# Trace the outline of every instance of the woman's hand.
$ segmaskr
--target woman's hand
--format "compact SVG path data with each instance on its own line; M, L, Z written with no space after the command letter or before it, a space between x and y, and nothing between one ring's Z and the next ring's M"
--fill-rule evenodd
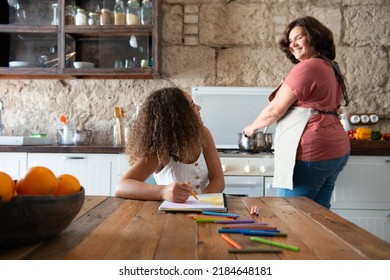
M243 134L249 137L253 136L253 135L259 130L251 125L250 125L246 127L242 130L242 132Z
M162 196L164 200L172 201L173 202L184 203L188 198L191 194L192 187L190 182L182 181L184 182L176 182L169 185L168 185L162 189Z

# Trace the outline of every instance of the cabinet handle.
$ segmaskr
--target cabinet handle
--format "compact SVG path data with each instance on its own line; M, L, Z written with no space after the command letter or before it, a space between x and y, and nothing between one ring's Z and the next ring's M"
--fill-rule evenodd
M74 160L78 160L85 159L85 157L81 157L73 156L75 157L69 156L71 157L64 157L65 159Z

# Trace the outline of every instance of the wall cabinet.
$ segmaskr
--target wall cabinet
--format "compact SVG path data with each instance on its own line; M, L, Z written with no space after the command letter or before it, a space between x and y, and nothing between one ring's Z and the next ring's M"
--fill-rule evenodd
M346 219L354 223L386 241L390 242L390 157L382 156L351 156L347 165L338 177L332 199L331 205L331 210L337 213Z
M59 79L72 78L109 79L113 78L128 79L148 79L161 77L160 72L161 47L160 36L161 32L160 17L161 0L152 0L152 22L148 24L115 25L112 13L116 0L26 0L10 1L0 0L0 36L2 43L0 47L0 78L8 79L13 78L40 78ZM74 11L78 8L85 10L87 14L94 13L98 20L92 24L75 25L75 23L67 20L66 13L70 8ZM88 62L93 63L93 68L74 68L74 61ZM109 22L104 22L101 18L102 11L108 14Z

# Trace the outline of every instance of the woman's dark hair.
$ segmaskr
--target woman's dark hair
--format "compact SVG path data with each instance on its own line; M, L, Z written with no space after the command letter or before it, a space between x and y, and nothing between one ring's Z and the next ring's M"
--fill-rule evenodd
M180 161L193 154L193 151L199 149L203 143L203 124L200 118L194 111L192 102L180 88L164 88L151 93L145 100L136 119L131 126L126 152L129 156L130 163L134 163L138 158L143 157L157 156L160 162L167 156L171 157L176 161Z
M299 63L299 62L290 51L290 43L289 36L292 29L297 26L301 26L304 30L306 34L309 44L314 47L320 57L325 57L331 61L335 59L336 53L334 42L333 33L329 29L316 19L312 17L308 16L299 18L290 23L286 28L284 32L283 38L280 40L279 45L280 49L285 53L287 57L291 62L295 64Z

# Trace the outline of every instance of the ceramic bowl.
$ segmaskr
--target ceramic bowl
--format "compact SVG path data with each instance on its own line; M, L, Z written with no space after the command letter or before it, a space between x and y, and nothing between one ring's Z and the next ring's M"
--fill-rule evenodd
M79 212L84 202L85 192L82 186L81 191L73 194L52 196L50 195L41 195L37 196L29 195L19 195L15 196L8 202L2 202L0 205L0 248L9 248L29 245L41 242L53 238L67 228Z
M89 68L93 68L95 66L94 63L88 62L77 61L73 63L74 67L78 69Z

